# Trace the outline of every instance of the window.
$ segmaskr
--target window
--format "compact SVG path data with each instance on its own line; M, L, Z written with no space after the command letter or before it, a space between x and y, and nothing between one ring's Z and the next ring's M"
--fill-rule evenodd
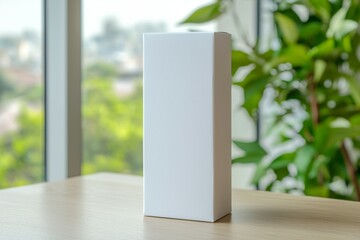
M82 112L83 120L83 156L82 173L87 174L100 171L111 171L135 174L142 174L142 34L146 32L166 32L194 30L213 30L218 29L228 31L230 16L225 16L218 21L208 24L182 26L178 24L198 7L209 3L209 0L187 0L178 2L161 0L128 2L124 3L117 0L82 0L83 34L82 40L83 56ZM44 177L44 110L43 49L44 45L43 14L43 0L2 0L0 4L1 13L0 21L7 23L0 26L0 188L15 186L42 181ZM53 166L51 170L60 171L57 164L61 162L64 172L68 163L65 154L57 159L49 157L47 166ZM52 22L66 21L67 9L59 10L56 4L49 8L56 13L60 10L61 15L47 14L53 17ZM64 152L68 139L63 138L61 147L47 151L53 153ZM58 54L47 40L50 55L58 60ZM51 132L58 123L57 118L49 128L49 120L47 135L58 136ZM52 65L66 76L66 67L60 70L54 61ZM52 34L53 38L59 39L65 34L61 31L60 35ZM51 105L50 110L54 111L57 107L47 101ZM69 62L64 58L62 63L66 66ZM254 6L253 1L247 1L249 6ZM61 39L63 44L67 39ZM55 79L49 82L59 82ZM53 40L51 45L57 44ZM49 0L48 4L55 3ZM58 178L50 177L49 180ZM66 95L62 100L66 101Z
M142 174L142 33L149 32L184 31L190 27L179 26L179 22L200 5L208 3L208 0L168 1L164 0L144 1L130 1L106 0L102 1L90 0L83 0L83 104L82 108L83 120L83 158L82 173L87 174L99 171L111 171L136 174ZM214 30L214 24L203 25L201 29Z
M43 5L41 0L2 0L0 3L0 23L0 188L23 185L43 181L44 175L44 103L43 99L44 95L43 66L43 31L42 27L43 19Z

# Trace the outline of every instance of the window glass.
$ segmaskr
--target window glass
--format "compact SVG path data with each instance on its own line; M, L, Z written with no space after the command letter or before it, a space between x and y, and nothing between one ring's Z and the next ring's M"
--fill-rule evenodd
M185 0L179 1L157 0L150 1L84 0L83 5L83 105L82 109L83 119L83 164L82 168L83 174L87 174L100 171L109 171L136 174L142 174L142 55L142 34L146 32L162 32L191 30L192 26L179 26L179 22L189 15L192 11L203 4L208 4L208 0ZM214 30L214 24L193 27L199 30Z
M0 188L16 186L43 181L44 173L44 101L43 58L43 4L41 0L0 0L0 36Z

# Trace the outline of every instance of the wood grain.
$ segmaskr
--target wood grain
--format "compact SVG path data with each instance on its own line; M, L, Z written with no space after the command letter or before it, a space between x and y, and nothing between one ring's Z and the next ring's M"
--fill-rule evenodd
M233 213L214 223L209 223L148 217L143 217L142 210L142 178L132 176L104 173L74 178L61 182L39 184L0 191L0 239L44 239L48 240L85 239L203 239L309 239L323 240L340 239L344 240L355 239L360 239L360 204L356 202L333 200L256 191L233 190Z

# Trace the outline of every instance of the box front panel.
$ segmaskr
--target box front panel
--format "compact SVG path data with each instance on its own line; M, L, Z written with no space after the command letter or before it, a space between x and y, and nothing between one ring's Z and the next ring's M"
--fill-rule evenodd
M186 34L148 34L144 36L144 165L145 197L144 210L146 215L209 221L213 218L213 129L212 108L213 98L212 94L213 64L213 33L188 33Z

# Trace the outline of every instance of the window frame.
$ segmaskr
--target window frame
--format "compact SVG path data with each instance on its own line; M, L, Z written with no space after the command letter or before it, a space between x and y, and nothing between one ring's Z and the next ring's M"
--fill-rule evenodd
M81 0L44 0L44 62L45 96L45 150L44 154L45 158L45 181L55 181L81 175L82 151L81 90L81 74L82 70L81 63Z

